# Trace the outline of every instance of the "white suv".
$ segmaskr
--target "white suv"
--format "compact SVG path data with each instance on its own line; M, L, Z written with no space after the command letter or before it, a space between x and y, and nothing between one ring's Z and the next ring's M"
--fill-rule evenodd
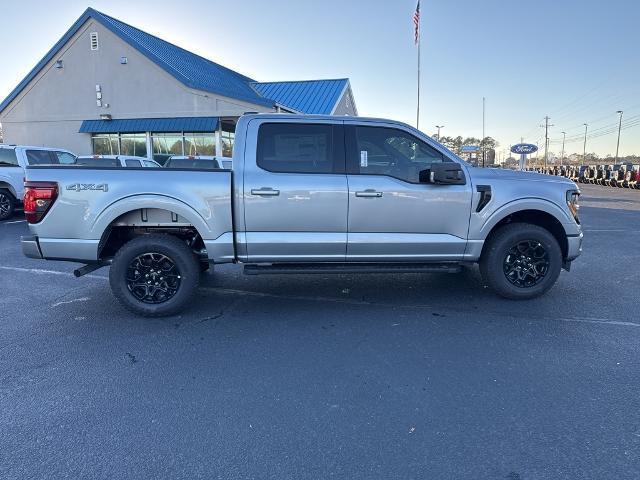
M29 165L50 165L71 164L75 163L76 155L66 150L53 148L29 146L6 145L0 144L0 221L11 217L17 205L21 203L24 191L23 181L25 167Z

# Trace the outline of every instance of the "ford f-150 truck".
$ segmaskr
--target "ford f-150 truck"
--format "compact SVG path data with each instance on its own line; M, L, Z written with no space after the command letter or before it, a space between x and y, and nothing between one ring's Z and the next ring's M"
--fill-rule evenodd
M30 257L86 263L74 273L78 276L110 264L110 284L115 297L129 310L148 317L174 314L187 305L197 288L200 274L209 264L242 263L247 274L397 272L456 272L464 263L479 263L483 280L499 294L510 299L528 299L545 293L581 251L582 233L578 217L578 187L566 178L531 173L472 167L430 137L405 124L387 120L347 117L259 114L242 116L237 123L232 170L66 167L27 167L25 185L25 212L32 235L22 238L23 252Z

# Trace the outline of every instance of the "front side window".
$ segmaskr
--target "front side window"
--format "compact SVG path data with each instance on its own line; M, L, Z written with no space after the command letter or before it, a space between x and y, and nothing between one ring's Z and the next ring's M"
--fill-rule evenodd
M297 123L299 124L275 123L267 123L260 126L258 136L257 163L259 167L272 172L301 173L334 173L334 129L332 125Z
M446 161L442 154L421 140L406 132L397 129L381 127L365 127L357 126L352 129L355 146L351 149L351 165L350 172L368 175L387 175L407 182L418 183L420 171L429 169L431 164Z
M76 156L70 153L66 152L58 151L54 151L53 153L57 158L59 163L65 165L74 164L76 160Z
M141 163L139 160L133 159L125 159L125 166L128 167L142 167Z
M0 148L0 167L7 166L18 166L18 162L16 154L14 148Z

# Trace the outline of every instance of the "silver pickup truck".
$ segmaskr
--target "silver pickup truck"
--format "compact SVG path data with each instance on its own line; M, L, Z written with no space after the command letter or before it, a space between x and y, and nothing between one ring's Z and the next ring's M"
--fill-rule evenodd
M262 114L241 116L236 131L232 170L65 167L27 167L24 209L32 235L22 238L23 251L28 257L81 262L87 264L75 271L78 276L110 264L110 285L115 296L127 309L145 316L170 315L182 310L197 290L200 273L211 264L242 263L246 274L408 272L457 272L464 263L479 263L483 280L499 294L510 299L528 299L545 293L581 251L582 233L578 218L578 188L566 178L530 173L472 167L437 142L408 125L388 120L345 117Z

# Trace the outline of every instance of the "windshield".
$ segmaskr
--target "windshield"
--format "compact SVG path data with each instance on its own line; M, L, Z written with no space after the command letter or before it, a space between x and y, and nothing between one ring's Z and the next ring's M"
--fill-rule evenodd
M212 170L219 169L219 166L217 160L211 159L207 160L203 159L180 159L170 158L165 165L165 168L176 168L199 169L210 169Z
M75 165L82 166L105 167L119 167L121 162L117 159L94 158L92 157L84 158L80 157L76 159Z

